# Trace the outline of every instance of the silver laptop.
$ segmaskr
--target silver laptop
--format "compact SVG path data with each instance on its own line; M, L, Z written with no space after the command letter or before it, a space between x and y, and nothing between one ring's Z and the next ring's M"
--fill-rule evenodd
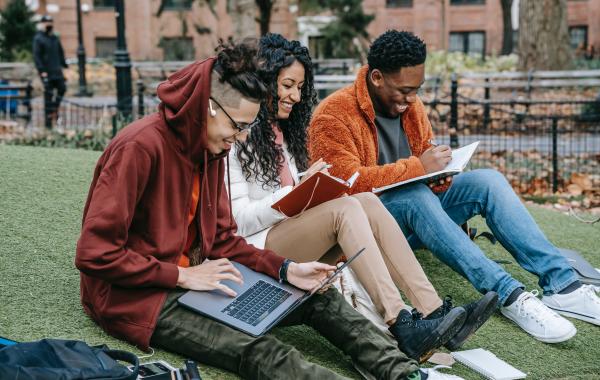
M297 288L288 284L281 284L276 280L264 274L256 272L245 266L236 262L231 262L241 273L245 283L241 285L229 280L222 282L238 294L236 297L231 297L219 290L205 291L188 291L178 299L179 304L199 313L221 322L231 327L255 337L263 335L278 323L286 316L314 294ZM321 288L332 282L339 273L359 255L366 249L363 248L334 271L323 284Z

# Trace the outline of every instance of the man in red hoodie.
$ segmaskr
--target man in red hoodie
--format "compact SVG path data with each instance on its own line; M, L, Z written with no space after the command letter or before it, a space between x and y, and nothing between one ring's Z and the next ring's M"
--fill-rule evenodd
M247 42L237 45L223 46L218 57L195 63L174 74L158 87L159 111L129 125L112 141L98 161L84 211L82 231L78 244L75 264L81 272L81 298L84 309L104 330L147 350L151 344L236 373L246 378L336 379L340 376L320 366L305 361L298 351L269 334L255 338L177 305L177 298L188 289L201 291L219 289L233 296L234 292L220 281L227 280L242 282L241 275L229 261L234 261L305 290L316 288L334 267L319 262L301 263L289 262L269 250L259 250L235 235L236 229L224 180L225 163L223 159L234 141L245 139L267 90L256 75L255 46ZM394 342L351 308L335 290L331 289L321 294L317 294L290 315L282 324L308 324L379 379L421 378L417 363L400 352Z

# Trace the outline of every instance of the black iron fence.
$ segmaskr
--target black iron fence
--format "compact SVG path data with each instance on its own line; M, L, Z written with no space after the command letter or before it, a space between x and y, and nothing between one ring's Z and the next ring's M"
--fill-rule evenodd
M507 97L503 99L475 98L460 94L457 77L452 78L449 92L440 98L433 96L426 97L425 103L429 110L429 118L439 143L446 143L453 147L462 146L480 140L480 145L471 163L471 168L488 167L495 168L502 172L517 191L523 194L540 195L564 190L572 181L574 175L578 177L585 176L587 182L594 188L600 188L600 99L543 99L533 100L526 96ZM488 94L489 87L485 87L484 92Z
M512 111L512 107L527 106L531 109L540 105L561 107L568 106L577 109L596 106L596 102L567 102L538 104L534 102L519 105L512 102L483 102L465 101L445 102L441 101L429 104L432 126L439 143L444 143L456 147L479 141L480 145L471 163L472 168L485 167L496 168L504 174L515 189L522 193L540 195L564 189L571 181L574 174L588 176L594 188L600 188L600 114L583 113L567 114L537 114ZM451 110L445 114L435 111L438 107L447 107ZM488 106L492 107L487 115L484 110Z
M460 86L459 80L455 77L448 83L444 83L439 77L429 78L421 97L428 109L429 118L438 143L446 143L454 147L462 146L475 141L480 141L480 145L471 163L471 167L493 167L502 172L518 192L530 194L540 194L563 190L571 181L574 174L587 176L594 187L600 188L600 100L592 96L582 100L570 99L535 99L535 92L530 96L522 96L513 90L495 89L491 92L491 87ZM64 99L55 124L55 129L71 131L102 131L110 137L131 120L139 118L156 111L159 102L155 95L155 87L146 85L140 81L135 86L132 115L128 118L119 118L115 98ZM44 130L43 99L24 98L14 100L19 102L22 116L27 128ZM352 78L345 76L327 76L325 81L319 81L320 91L332 91L326 84L331 84L335 89Z

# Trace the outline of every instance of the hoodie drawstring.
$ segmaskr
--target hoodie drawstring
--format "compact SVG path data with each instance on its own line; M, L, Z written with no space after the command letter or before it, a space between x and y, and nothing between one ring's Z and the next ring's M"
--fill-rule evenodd
M208 167L208 151L204 150L203 170L204 174L202 177L202 190L203 194L206 194L206 198L208 202L207 206L209 210L212 210L212 206L209 188L207 179Z
M228 190L229 210L229 214L230 228L233 227L233 222L232 205L231 192L230 171L229 155L228 153L226 157L227 167L227 177L228 187L227 192Z

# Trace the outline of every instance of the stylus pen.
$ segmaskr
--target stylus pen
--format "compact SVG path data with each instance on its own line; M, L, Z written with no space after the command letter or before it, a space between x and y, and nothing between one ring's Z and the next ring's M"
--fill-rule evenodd
M325 165L318 170L321 171L322 171L322 170L331 168L332 166L331 164L327 164ZM308 171L306 171L298 173L298 176L301 177L307 174Z

